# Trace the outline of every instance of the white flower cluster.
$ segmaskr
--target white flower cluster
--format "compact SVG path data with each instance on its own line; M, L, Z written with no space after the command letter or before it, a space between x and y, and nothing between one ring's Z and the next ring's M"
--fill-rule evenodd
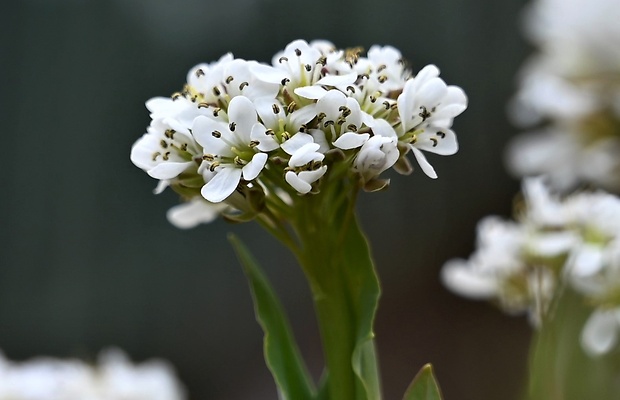
M507 161L509 168L519 176L548 174L552 185L559 190L566 191L584 183L595 185L614 192L620 191L620 27L618 20L620 1L593 0L586 3L576 0L534 0L526 15L526 31L539 50L526 64L520 74L520 88L512 105L514 120L524 126L540 124L540 129L519 136L508 148Z
M183 228L212 220L223 211L243 208L234 193L241 193L247 198L249 192L282 193L288 196L311 194L320 191L322 179L333 170L344 171L368 191L383 189L388 182L377 177L391 167L402 173L411 173L411 167L404 155L411 151L423 171L433 179L436 173L425 157L422 150L446 156L458 150L455 133L450 129L454 118L465 110L468 98L459 87L447 85L439 76L439 69L429 64L414 77L405 66L400 52L394 48L373 46L364 57L360 48L338 50L330 42L295 40L274 56L271 65L235 58L230 53L210 64L200 64L190 70L184 90L168 98L154 98L145 103L151 114L152 121L147 131L134 145L131 152L132 162L160 181L156 193L169 186L189 202L169 212L170 220Z
M469 260L451 260L443 267L442 276L445 286L464 296L477 299L491 299L498 302L503 309L512 312L528 311L533 322L537 324L542 321L553 297L561 290L568 287L583 295L586 301L594 306L594 310L582 333L582 343L585 350L591 354L602 354L612 349L618 340L620 332L620 198L603 192L584 192L571 195L563 200L550 194L541 178L531 178L523 182L524 203L515 221L507 221L497 217L488 217L481 221L478 227L477 248Z
M5 359L0 353L0 400L185 400L184 391L176 379L169 365L159 361L149 361L139 365L132 364L120 350L109 350L101 354L99 364L94 367L78 360L62 360L50 358L39 358L23 362L15 362Z

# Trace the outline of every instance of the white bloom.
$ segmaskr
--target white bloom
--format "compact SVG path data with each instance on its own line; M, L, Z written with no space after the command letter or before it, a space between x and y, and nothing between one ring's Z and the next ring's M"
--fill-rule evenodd
M18 363L7 360L0 356L0 400L165 400L183 400L185 396L183 389L176 379L170 366L161 361L151 361L137 365L130 362L124 354L117 350L103 352L98 366L91 366L76 360L62 360L50 358L40 358Z
M205 184L201 191L204 198L213 203L221 202L231 195L238 185L242 177L247 181L253 181L260 173L268 158L267 154L256 150L251 139L251 132L257 128L265 132L266 128L258 122L256 110L251 101L245 97L240 96L232 99L228 109L228 123L204 117L196 118L192 131L196 140L203 148L205 160L200 170L215 172L214 176Z
M286 172L285 177L286 181L301 194L307 193L312 189L312 184L323 176L327 170L328 167L320 164L325 156L319 150L321 146L317 143L315 143L313 137L309 134L299 132L281 146L284 151L291 155L288 165L290 170Z
M154 178L162 180L169 180L175 178L184 171L196 166L196 160L200 160L202 156L202 151L187 128L173 118L153 120L147 131L132 147L130 159L135 165L143 169Z
M399 140L404 143L410 148L423 171L431 178L437 178L436 173L423 154L419 149L443 155L453 154L459 149L454 132L450 128L454 118L465 110L467 106L467 99L463 91L459 87L446 85L444 81L438 77L439 71L434 65L424 67L413 79L407 81L402 93L398 97L397 101L400 120L400 124L397 128Z
M301 40L297 40L288 44L285 49L274 56L272 62L273 66L259 65L255 65L252 69L257 78L265 82L276 84L280 84L289 88L311 85L320 79L322 64L319 62L323 56L318 49L309 45L306 41Z
M188 201L175 206L169 209L167 213L167 220L176 227L182 229L186 229L193 228L200 224L206 224L212 222L226 209L230 207L223 203L212 203L207 201L201 197L196 197Z

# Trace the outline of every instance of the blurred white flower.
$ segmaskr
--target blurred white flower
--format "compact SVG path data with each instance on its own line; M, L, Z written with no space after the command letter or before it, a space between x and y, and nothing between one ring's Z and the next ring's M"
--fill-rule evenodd
M541 178L525 180L523 184L523 203L516 214L516 221L509 221L496 217L488 217L482 220L478 226L477 247L469 260L454 260L447 262L442 271L442 278L447 287L461 295L476 299L486 299L498 302L503 309L510 312L528 311L532 321L536 325L543 321L548 307L558 290L568 287L582 295L585 303L593 305L593 313L583 332L583 345L590 354L607 352L616 342L616 337L620 324L617 319L620 312L611 313L611 309L620 309L620 210L620 198L603 192L580 192L564 198L551 194Z
M536 0L529 6L525 26L526 32L539 51L526 62L519 75L520 87L509 109L515 123L521 126L546 125L543 129L521 135L510 144L507 153L507 166L516 176L548 175L550 185L565 193L583 184L594 185L610 191L620 192L620 109L617 102L620 97L620 25L617 17L620 13L620 3L615 1L593 0L586 5L576 0Z
M140 364L133 364L120 350L109 350L101 353L99 364L92 366L78 360L64 360L42 357L23 362L15 362L8 360L0 355L0 400L185 400L185 393L170 366L162 361L150 361Z

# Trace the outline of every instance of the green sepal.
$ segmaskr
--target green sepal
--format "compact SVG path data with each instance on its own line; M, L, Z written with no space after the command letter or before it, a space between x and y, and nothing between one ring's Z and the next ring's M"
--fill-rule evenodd
M283 308L268 280L247 249L238 238L231 234L229 240L233 246L242 265L250 287L254 303L256 318L264 332L264 349L265 361L273 376L279 391L281 399L292 400L313 400L315 390L294 338Z
M417 374L408 388L404 396L403 400L442 400L443 398L439 387L436 381L431 364L426 364Z

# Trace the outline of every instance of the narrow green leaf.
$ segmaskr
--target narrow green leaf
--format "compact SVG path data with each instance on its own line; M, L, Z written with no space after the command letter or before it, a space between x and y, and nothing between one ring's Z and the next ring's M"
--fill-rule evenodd
M358 393L358 398L365 400L381 400L381 392L375 348L373 326L380 293L379 284L367 241L354 216L349 224L343 243L343 262L346 264L343 269L347 275L348 290L352 305L351 309L356 313L356 344L352 356L352 367L360 382L363 389L362 393Z
M403 400L442 400L443 398L439 387L436 381L431 364L426 364L418 373L410 385L405 394Z
M311 400L314 396L314 387L308 373L297 346L283 308L266 277L245 246L233 235L229 235L229 240L233 246L242 265L250 286L255 308L256 317L264 332L264 351L266 363L274 378L282 399L291 400Z

